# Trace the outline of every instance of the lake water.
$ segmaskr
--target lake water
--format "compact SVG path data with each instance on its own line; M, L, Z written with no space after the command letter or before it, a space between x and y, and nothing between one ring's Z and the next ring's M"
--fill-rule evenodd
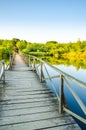
M72 76L80 80L80 81L84 81L82 82L86 83L86 69L81 69L81 67L78 71L76 68L77 67L75 67L71 65L72 66L59 65L56 67L63 71Z
M86 118L86 116L80 107L77 102L74 98L71 93L67 87L65 83L64 84L64 92L66 101L69 109L78 115L84 118L85 120ZM85 84L86 82L86 69L83 69L81 68L77 70L76 67L72 66L73 65L68 66L64 65L55 65L55 67L59 68L59 69L68 74L74 77L79 80L84 82ZM77 94L85 105L86 107L86 89L84 88L82 88L76 84L69 80L69 82L73 89ZM53 82L55 86L55 89L53 89L50 81L48 79L46 82L47 85L55 95L56 97L56 92L59 94L60 79L54 78L56 79L52 79ZM47 68L50 76L58 75L58 74L55 70L51 69L52 68L46 65ZM76 121L83 130L86 130L86 124L82 123L76 119L75 119ZM44 68L44 76L47 77L49 76L47 74Z

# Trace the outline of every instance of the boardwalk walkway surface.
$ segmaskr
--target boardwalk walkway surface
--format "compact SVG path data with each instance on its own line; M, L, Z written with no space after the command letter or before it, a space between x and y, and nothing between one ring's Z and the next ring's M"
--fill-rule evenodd
M58 113L58 104L56 99L55 98L46 86L45 83L40 83L40 82L36 74L28 68L19 55L16 55L12 71L6 71L6 82L5 86L4 86L0 84L0 130L40 130L44 129L55 130L81 130L71 117L67 114L62 114L62 115Z

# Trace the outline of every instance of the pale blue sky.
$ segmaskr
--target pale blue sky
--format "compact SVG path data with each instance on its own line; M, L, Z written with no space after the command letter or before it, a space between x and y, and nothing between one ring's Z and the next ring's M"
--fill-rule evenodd
M24 39L28 41L35 42L44 42L48 41L53 40L60 42L63 42L76 41L80 38L82 40L86 40L86 0L0 0L0 39L11 39L15 37L15 38Z

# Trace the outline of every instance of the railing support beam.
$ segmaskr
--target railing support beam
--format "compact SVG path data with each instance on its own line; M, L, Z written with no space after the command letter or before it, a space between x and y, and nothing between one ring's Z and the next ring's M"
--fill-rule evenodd
M63 113L63 107L64 99L63 86L63 75L60 75L60 94L59 107L59 112L60 114Z
M3 84L5 84L5 63L3 61Z
M2 81L4 85L5 83L5 61L3 60L0 62L1 66L0 77L0 81Z
M35 57L33 57L33 71L35 71Z
M11 53L10 58L10 70L12 70L12 65L13 59L13 55Z
M28 64L30 68L30 54L29 56L29 63Z
M41 71L40 80L41 84L43 81L43 63L41 61L41 67L40 70L41 68L40 73Z

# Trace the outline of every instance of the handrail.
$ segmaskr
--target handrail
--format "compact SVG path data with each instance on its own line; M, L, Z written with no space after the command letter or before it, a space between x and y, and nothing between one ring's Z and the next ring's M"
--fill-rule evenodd
M0 61L0 81L4 81L2 82L5 83L5 60L1 60L3 61Z
M11 70L12 70L12 66L14 58L14 54L11 54L10 57L9 68Z
M66 86L73 96L77 102L79 106L85 115L86 115L86 107L80 98L77 94L73 89L73 88L70 84L68 80L69 80L75 83L81 87L82 88L86 89L86 83L83 82L64 72L59 69L58 68L47 63L41 59L38 58L34 56L30 55L29 56L25 54L21 54L28 64L28 65L32 67L32 70L34 70L38 73L39 70L39 75L38 75L40 79L41 82L48 80L50 80L50 82L52 86L52 87L54 90L57 98L59 102L59 113L63 113L63 111L67 112L68 113L76 118L82 122L86 124L86 119L85 119L82 117L78 115L70 110L69 109L67 106L66 102L64 98L65 97L64 94L64 84L65 82ZM56 88L53 82L52 81L53 78L59 78L60 80L60 92L58 92L57 93ZM60 74L54 76L50 76L46 66L47 65L57 72ZM46 72L48 77L44 77L43 68L45 68ZM39 64L36 63L39 61Z
M15 55L13 54L14 55L10 55L10 59L8 65L5 64L5 60L0 61L0 81L4 81L2 82L5 83L5 70L9 70L8 69L12 70L12 66L14 58Z
M11 54L9 58L9 63L7 64L5 69L8 70L12 70L13 61L15 56L15 54Z

